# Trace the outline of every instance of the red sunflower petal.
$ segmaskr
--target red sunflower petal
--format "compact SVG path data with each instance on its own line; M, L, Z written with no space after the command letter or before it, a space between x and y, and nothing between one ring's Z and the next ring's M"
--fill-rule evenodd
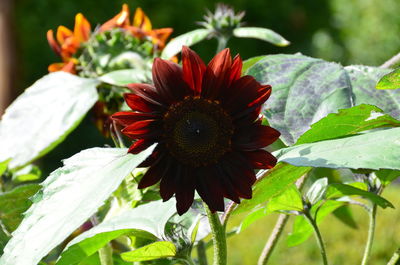
M146 139L139 139L131 145L128 151L128 153L135 154L137 154L143 151L149 147L156 142Z
M228 79L229 81L230 70L232 63L232 61L229 48L226 48L216 55L209 63L207 67L204 75L202 88L201 95L205 98L214 99L221 94L221 88Z
M166 156L165 155L165 148L162 144L158 144L154 149L151 155L150 155L140 164L137 166L140 168L150 167L152 165L162 157Z
M163 100L154 87L148 84L133 83L127 85L128 89L129 89L135 94L140 96L147 101L153 104L158 105L165 106L167 105L165 101L166 100Z
M177 203L176 204L178 214L181 215L185 213L189 209L192 204L194 199L195 181L195 180L191 174L191 173L187 167L182 167L182 173L178 179L178 181L176 191L176 195L175 193Z
M173 103L177 102L181 100L185 97L193 94L187 84L183 80L183 73L181 68L176 64L172 62L158 58L157 57L154 61L152 70L153 80L156 89L160 96L169 103Z
M163 177L160 183L160 194L163 201L167 201L168 200L175 194L177 185L177 176L178 176L181 169L179 165L173 162L171 158L170 159L168 171Z
M127 105L134 111L149 113L155 113L160 112L164 109L157 105L153 104L149 102L142 97L138 95L130 93L124 94L124 96Z
M230 83L231 83L239 79L241 75L243 63L241 58L240 55L236 55L233 61L230 71L230 77L229 79Z
M242 153L244 154L244 155L250 162L255 169L269 169L273 168L276 164L277 162L277 158L275 157L270 153L264 150L260 149L260 150L251 151Z
M159 159L158 161L151 166L140 181L138 185L139 190L140 189L145 188L153 185L157 183L163 177L167 170L166 166L167 164L167 160L165 159Z
M118 112L112 115L111 118L119 124L123 126L128 126L133 123L138 121L145 120L155 119L159 117L156 115L145 113L132 112L120 111L122 112Z
M203 200L209 207L212 212L219 211L224 211L225 207L224 205L223 194L224 192L218 180L219 176L212 173L216 173L206 168L198 168L196 174L197 172L196 185L196 189L198 193Z
M277 140L280 136L280 132L268 126L261 125L259 121L250 126L242 127L238 130L235 133L232 140L234 148L238 150L251 151L263 148L271 144Z
M160 121L156 120L143 120L134 123L124 128L124 129L120 131L125 135L133 139L141 139L139 138L150 139L155 138L161 136L162 132L161 124Z
M202 83L203 76L206 69L206 66L199 56L192 50L186 46L182 46L182 55L183 77L184 80L194 92L195 95L199 95L201 91Z

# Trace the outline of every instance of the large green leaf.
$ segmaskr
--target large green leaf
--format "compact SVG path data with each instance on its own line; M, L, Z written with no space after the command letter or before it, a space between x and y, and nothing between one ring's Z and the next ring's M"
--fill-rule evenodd
M122 253L121 256L123 260L131 262L139 261L143 261L154 260L162 258L174 257L177 253L177 249L173 243L166 241L159 241L154 243L153 243L140 248L133 251Z
M10 159L9 168L14 168L22 166L48 152L64 139L79 123L87 112L96 102L98 97L96 89L98 81L91 79L81 78L77 76L63 72L56 72L48 75L39 80L30 87L11 104L7 109L0 122L0 162Z
M167 45L164 49L160 58L169 59L171 58L182 51L182 46L191 46L203 40L209 36L211 32L209 29L197 29L192 31L191 31L178 36L169 41Z
M253 190L253 194L252 199L242 201L235 210L236 213L248 211L256 208L264 204L273 197L278 195L285 190L290 187L292 183L312 169L308 167L297 167L284 163L280 163L270 170L255 183Z
M242 27L234 29L233 34L235 36L241 38L254 38L269 42L277 46L286 46L290 44L291 43L277 33L271 30L266 28L252 27Z
M383 76L379 81L376 86L377 89L396 89L400 88L400 67L392 72Z
M120 215L105 221L86 232L80 235L71 241L64 250L56 264L59 265L73 265L78 263L82 260L93 254L112 240L122 235L131 235L159 240L165 237L164 231L166 223L175 212L175 200L170 200L166 202L158 201L149 203L127 211Z
M381 182L382 185L385 186L389 185L390 183L399 177L400 177L400 171L398 170L393 170L384 169L380 170L375 172L375 173L378 178Z
M383 113L383 111L376 106L362 104L351 108L339 110L339 113L332 113L319 121L311 125L311 129L306 132L297 140L296 144L309 143L324 140L332 139L356 134L360 132L372 129L384 127L400 127L400 122L388 115Z
M248 69L247 74L253 75L260 82L272 85L273 91L270 98L265 105L264 111L271 126L279 130L282 134L281 139L287 145L293 145L301 135L309 129L312 124L331 113L336 112L340 109L349 108L363 103L375 105L396 118L400 118L400 90L389 91L385 90L376 90L375 85L378 79L388 71L380 68L355 66L343 67L337 64L297 54L295 55L272 55L260 60Z
M33 197L33 204L25 214L25 217L4 250L4 254L0 259L0 265L18 264L23 265L35 265L55 247L59 244L71 233L91 216L117 188L126 176L145 158L152 152L153 147L137 155L126 154L127 149L109 148L94 148L85 150L64 161L64 166L53 172L42 184L43 188Z
M361 168L370 169L389 169L400 170L400 165L399 161L400 153L400 128L394 128L339 139L329 140L308 144L304 144L283 149L276 152L275 155L279 157L279 161L285 162L296 166L313 167L338 168L348 168L357 169Z
M301 194L297 188L294 184L292 184L283 192L277 196L274 197L268 202L267 207L267 211L271 212L275 211L280 212L280 211L287 212L295 211L296 212L301 212L303 209L303 204Z
M7 243L9 239L9 236L6 234L1 225L1 220L0 222L0 257L3 253L3 250Z
M23 218L23 213L30 207L32 203L29 198L35 194L40 188L40 185L36 184L30 184L26 185L20 186L11 191L4 193L0 195L0 222L2 222L7 231L11 232L15 230L21 222Z

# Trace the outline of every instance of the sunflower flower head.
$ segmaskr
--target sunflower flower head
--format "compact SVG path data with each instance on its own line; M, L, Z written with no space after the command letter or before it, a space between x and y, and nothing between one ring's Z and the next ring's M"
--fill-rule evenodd
M52 29L47 32L47 39L51 48L52 48L55 53L61 57L63 62L51 64L48 68L49 72L60 71L60 70L68 72L75 73L75 66L78 62L74 56L80 48L82 44L87 41L90 37L91 32L91 28L90 24L86 18L80 13L75 16L75 25L73 31L63 26L59 26L56 34L56 38L54 38L54 33Z
M193 204L195 190L212 211L224 211L224 197L240 203L240 198L252 198L252 186L256 179L254 169L271 169L276 163L276 158L263 149L278 139L280 133L271 127L262 125L260 114L262 104L269 98L272 88L268 85L262 85L251 76L241 76L242 60L238 55L232 60L229 49L225 49L218 54L206 66L197 53L183 46L182 55L182 67L172 62L156 58L153 65L152 74L154 85L144 84L133 84L129 86L132 92L125 95L125 100L132 111L116 113L111 117L123 127L122 133L134 141L128 152L136 154L157 142L154 152L140 165L149 168L139 183L139 188L145 188L160 182L160 195L164 201L176 196L178 214L184 214Z
M243 23L241 22L246 12L243 11L236 14L235 13L233 8L227 5L219 3L216 8L215 12L213 13L207 9L207 13L204 17L204 21L198 22L198 24L212 31L214 35L219 36L230 37L234 29L240 27Z

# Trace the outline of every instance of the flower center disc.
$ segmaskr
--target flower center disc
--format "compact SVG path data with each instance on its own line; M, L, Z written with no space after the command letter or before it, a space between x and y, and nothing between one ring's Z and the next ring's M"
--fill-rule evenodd
M164 125L166 144L171 154L182 163L197 167L198 166L206 165L217 162L219 158L229 150L231 146L231 138L233 134L233 126L231 117L221 108L218 101L213 101L204 99L197 97L186 97L184 100L176 104L172 105L168 111L164 116Z

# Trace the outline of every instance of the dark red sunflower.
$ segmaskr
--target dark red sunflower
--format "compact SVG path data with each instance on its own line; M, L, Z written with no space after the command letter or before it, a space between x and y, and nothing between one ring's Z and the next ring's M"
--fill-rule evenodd
M242 60L238 55L232 61L229 49L225 49L214 57L207 66L195 52L183 46L182 55L182 67L172 62L156 58L153 65L153 85L143 84L133 84L129 86L133 93L125 95L125 100L133 112L118 112L111 117L125 128L121 132L135 141L128 150L135 155L155 143L158 143L152 154L140 166L149 167L139 184L139 188L144 188L155 184L160 181L160 195L164 201L168 200L175 194L177 205L177 210L180 215L186 212L193 203L195 189L212 211L224 211L224 196L237 203L243 198L249 199L252 195L252 186L256 179L254 169L270 169L276 164L276 158L262 148L276 141L281 134L276 130L261 124L260 114L261 106L270 96L272 86L262 85L251 76L241 76Z

